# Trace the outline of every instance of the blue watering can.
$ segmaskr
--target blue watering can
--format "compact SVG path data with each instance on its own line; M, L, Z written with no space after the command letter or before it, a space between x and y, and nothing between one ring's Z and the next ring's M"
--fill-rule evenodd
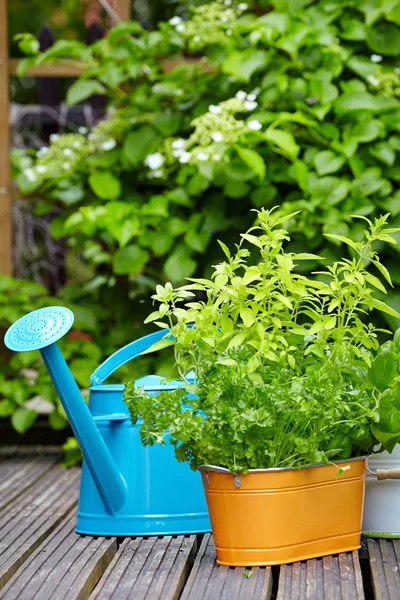
M142 447L139 432L141 421L132 426L128 409L123 400L124 385L103 385L104 381L119 367L141 354L164 336L167 331L161 330L132 342L109 357L91 376L90 400L87 406L56 343L72 326L74 318L72 311L63 307L50 307L31 312L12 325L5 335L5 345L13 351L39 350L53 382L84 456L76 531L82 534L110 536L176 535L211 531L205 497L199 473L191 471L188 465L176 461L172 446ZM137 385L143 386L149 394L156 395L163 390L175 389L183 383L177 381L161 384L162 377L149 376L138 380Z

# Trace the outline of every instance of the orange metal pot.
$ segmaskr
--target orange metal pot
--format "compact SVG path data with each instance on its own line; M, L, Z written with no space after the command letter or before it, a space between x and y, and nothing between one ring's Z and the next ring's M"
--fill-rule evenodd
M367 459L363 457L340 462L342 467L349 464L350 468L337 479L337 468L333 465L320 465L294 469L278 469L254 470L245 475L238 475L222 468L205 465L200 467L209 510L218 563L227 566L254 566L283 564L358 549L360 545L360 539L367 465Z

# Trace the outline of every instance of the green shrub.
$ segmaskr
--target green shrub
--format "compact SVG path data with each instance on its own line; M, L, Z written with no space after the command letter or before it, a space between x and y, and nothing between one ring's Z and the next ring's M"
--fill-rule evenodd
M301 217L285 224L293 239L288 251L316 253L332 262L347 252L343 238L362 239L363 226L349 217L351 213L371 217L390 211L394 227L400 223L399 161L400 137L400 3L380 0L273 0L253 7L227 0L197 6L186 23L176 16L149 33L136 22L119 24L91 47L72 41L60 41L41 55L30 36L22 38L29 55L20 70L30 65L60 60L85 63L83 75L69 90L67 101L73 105L101 92L109 97L109 116L89 132L84 130L53 137L49 149L13 153L13 175L22 192L36 198L33 210L42 215L61 207L63 213L51 222L52 236L66 239L69 282L60 301L95 307L98 330L113 336L114 347L137 337L138 324L148 312L149 295L156 284L170 280L176 285L188 276L209 275L219 252L216 236L229 245L254 220L248 209L279 205L282 215L301 209ZM380 241L376 246L395 283L386 300L392 307L400 308L400 270L397 253ZM178 61L183 57L196 57L172 69L165 59ZM321 263L317 258L302 268L316 270ZM387 314L388 324L395 329L397 319Z

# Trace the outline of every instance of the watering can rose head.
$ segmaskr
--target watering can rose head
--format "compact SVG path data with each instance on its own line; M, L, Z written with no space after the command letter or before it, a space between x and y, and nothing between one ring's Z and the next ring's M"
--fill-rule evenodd
M131 384L126 385L125 396L133 421L142 416L141 437L144 444L163 443L168 433L179 461L188 461L194 469L203 464L215 464L239 473L257 468L298 467L368 454L377 446L391 451L400 440L400 333L396 332L394 340L379 344L378 333L386 337L390 332L375 328L368 315L373 309L400 319L399 314L380 299L391 284L390 274L374 250L374 241L397 243L391 234L398 231L387 226L387 215L371 221L362 216L366 224L363 241L358 241L335 235L328 236L349 247L352 258L345 258L308 277L295 271L299 261L324 261L320 256L287 252L284 244L291 239L282 225L297 214L281 216L276 210L257 210L257 224L243 234L233 253L220 241L225 260L216 266L210 279L191 279L189 284L174 290L171 284L159 285L153 298L160 306L145 320L170 329L152 350L173 346L178 371L183 381L194 368L197 383L151 397Z

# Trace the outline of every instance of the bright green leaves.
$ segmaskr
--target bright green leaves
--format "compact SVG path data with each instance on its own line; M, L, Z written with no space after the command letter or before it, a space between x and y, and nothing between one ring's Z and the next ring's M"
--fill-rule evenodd
M278 129L269 128L265 133L265 139L269 142L275 147L283 154L290 159L294 160L298 156L300 149L291 133Z
M23 434L32 426L35 421L37 417L37 412L21 407L16 410L12 415L11 422L14 428L18 433Z
M184 245L179 246L171 253L164 266L164 270L169 280L177 283L182 282L185 278L190 277L194 274L197 265L196 261L192 259Z
M113 259L113 266L115 274L128 274L133 275L143 270L149 258L149 253L138 246L132 245L119 249L116 253Z
M97 196L103 200L115 200L120 196L121 190L120 182L111 172L107 171L99 171L90 175L88 180L89 184L93 191Z
M136 165L141 162L150 154L154 153L158 148L161 141L161 137L154 128L149 125L142 125L130 132L125 139L123 147L123 155L130 165Z
M387 345L383 346L375 359L372 363L371 367L368 372L368 376L370 381L374 387L381 391L383 391L388 388L399 374L398 368L399 356L392 348L391 342Z
M255 151L251 149L242 147L237 145L236 149L240 157L260 179L264 179L266 171L266 167L263 158Z
M400 56L400 27L399 27L393 23L379 22L368 28L366 38L368 44L372 51L383 55L394 56Z
M317 154L314 159L314 162L317 173L321 176L336 172L340 170L345 162L345 158L337 155L333 152L329 150L325 150L327 151L322 151Z
M232 52L225 60L222 67L225 73L232 76L237 81L248 82L256 71L261 70L267 63L268 55L264 50L246 49L248 50Z
M95 95L100 94L104 94L106 91L106 87L98 81L94 79L83 79L75 82L69 89L67 93L67 102L70 107L74 105L82 102Z

